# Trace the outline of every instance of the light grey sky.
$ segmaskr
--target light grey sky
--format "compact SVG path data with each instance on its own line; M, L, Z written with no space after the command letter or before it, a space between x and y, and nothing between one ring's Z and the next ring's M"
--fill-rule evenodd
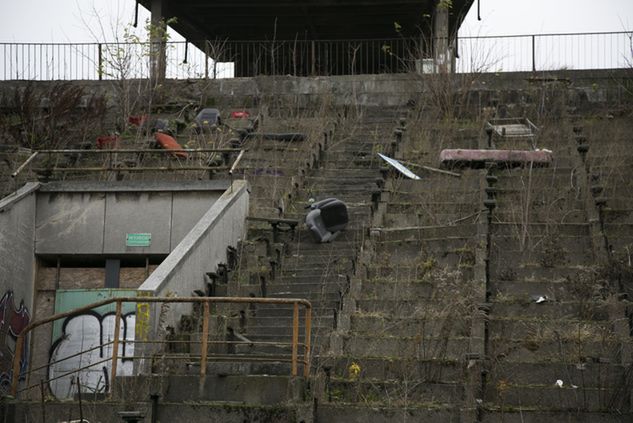
M481 23L476 20L476 1L467 17L460 35L496 35L561 32L584 32L633 30L633 0L481 0ZM3 23L0 27L0 42L78 42L113 41L115 31L121 34L124 26L133 22L134 15L134 0L0 0L0 13ZM141 27L150 14L141 7L139 22ZM175 34L172 40L183 40Z

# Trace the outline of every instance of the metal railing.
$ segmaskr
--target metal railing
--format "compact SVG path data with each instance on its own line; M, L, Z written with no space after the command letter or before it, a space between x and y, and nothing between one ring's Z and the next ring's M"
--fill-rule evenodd
M239 76L272 75L295 75L293 76L422 72L432 69L433 53L432 42L419 38L394 38L388 39L345 40L274 40L246 41L226 40L166 43L166 77L171 79L208 78L230 78ZM568 69L591 69L630 68L633 64L633 31L608 32L459 37L452 45L459 55L455 67L457 72L493 72ZM116 80L149 78L152 52L149 43L0 43L0 80Z
M47 177L56 174L86 173L109 174L120 175L127 172L133 173L146 172L214 172L227 171L231 176L237 167L244 153L244 149L225 148L175 149L129 149L106 148L102 149L68 149L31 151L29 157L17 167L11 176L16 182L19 175L26 171ZM149 165L142 165L149 160L148 156L160 156ZM63 157L61 161L52 157Z
M633 31L615 32L568 33L552 34L538 34L495 36L459 37L458 42L458 52L460 58L457 62L457 72L498 72L521 71L538 71L572 69L577 70L633 68Z
M200 379L206 377L207 365L211 360L226 361L290 362L290 376L299 376L299 366L303 367L303 376L308 378L310 370L311 320L312 307L309 301L303 299L281 298L204 297L150 297L141 296L112 298L66 312L57 314L30 324L17 336L11 380L11 393L15 398L19 394L38 388L62 378L70 378L74 380L80 373L96 366L110 365L108 375L111 387L117 376L117 368L122 360L150 360L158 356L162 359L187 360L196 359L200 369ZM95 351L111 351L111 355L56 376L38 380L34 384L29 381L36 372L49 371L50 363L24 369L23 352L26 347L25 340L38 327L91 312L95 309L115 304L114 329L111 340L64 357L56 357L55 363L63 362L73 358L86 356ZM199 354L168 355L164 351L146 350L152 353L131 356L120 354L120 348L127 344L153 346L165 345L165 350L171 344L177 344L184 341L173 340L127 339L123 335L121 324L124 315L122 311L124 303L135 303L147 307L151 303L167 304L178 303L197 304L202 306L202 327L198 341L190 339L185 342L199 345ZM292 315L291 342L261 342L249 340L210 340L211 304L267 304L292 306ZM279 354L269 353L264 355L232 354L225 354L209 351L210 346L227 345L233 347L240 345L277 347L290 349L290 354ZM300 334L300 314L299 307L304 307L303 328L303 342L299 342ZM21 379L25 381L24 386L20 386ZM50 345L40 346L48 349Z

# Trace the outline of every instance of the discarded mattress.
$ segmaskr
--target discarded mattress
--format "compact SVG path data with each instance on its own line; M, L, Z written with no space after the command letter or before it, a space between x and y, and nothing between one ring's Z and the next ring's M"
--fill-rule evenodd
M343 202L335 198L329 198L309 205L310 210L305 219L306 224L311 231L316 241L322 243L329 242L335 239L346 226L349 220L348 216L347 207Z
M183 158L187 158L188 156L187 152L183 151L182 152L183 148L174 138L167 134L159 132L156 132L154 135L156 142L164 149L170 150L174 150L172 154L175 157Z
M451 149L446 149L441 151L440 156L440 161L443 166L460 165L477 167L487 162L501 163L513 166L519 166L531 163L537 166L547 167L553 162L553 153L549 150L487 150Z

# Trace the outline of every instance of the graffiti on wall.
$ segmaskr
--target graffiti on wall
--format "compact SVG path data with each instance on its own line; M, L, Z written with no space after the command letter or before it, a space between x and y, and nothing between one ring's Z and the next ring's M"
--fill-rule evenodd
M15 306L14 295L12 291L6 291L0 302L0 394L9 393L13 373L13 363L17 337L30 322L31 317L28 310L22 301L18 307ZM23 375L26 371L28 356L28 342L25 342L20 361L20 374Z
M111 362L116 316L112 312L101 314L94 310L84 314L70 317L64 320L61 335L53 343L50 354L49 365L49 387L53 395L58 399L74 397L77 392L76 378L79 377L82 393L106 393L110 391ZM133 361L126 357L132 357L134 353L133 342L124 342L134 340L135 333L135 312L128 312L121 317L118 354L120 358L117 364L117 376L131 375L133 370Z

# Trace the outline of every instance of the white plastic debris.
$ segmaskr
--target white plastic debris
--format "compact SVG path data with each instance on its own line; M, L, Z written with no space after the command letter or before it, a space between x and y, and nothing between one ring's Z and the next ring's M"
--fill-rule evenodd
M421 178L403 165L397 160L388 157L380 153L377 154L390 165L396 169L402 174L408 178L416 180L420 180Z
M559 388L563 388L564 382L562 380L558 379L557 381L556 379L555 386Z
M549 299L547 295L533 295L532 297L533 301L537 304L543 303L549 301Z

